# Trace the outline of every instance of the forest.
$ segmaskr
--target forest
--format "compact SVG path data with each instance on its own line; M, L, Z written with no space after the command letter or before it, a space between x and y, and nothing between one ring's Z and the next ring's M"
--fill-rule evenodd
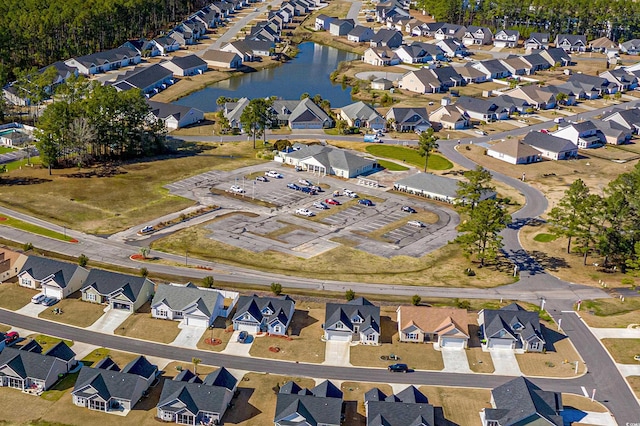
M632 0L491 0L418 0L417 7L434 16L436 20L465 25L478 25L487 26L493 30L508 29L519 30L522 37L527 37L533 32L549 32L553 38L558 34L586 34L588 40L606 36L615 41L621 42L635 38L640 38L640 2Z
M34 66L39 68L57 61L116 47L128 39L155 36L164 30L171 29L173 25L210 2L203 0L1 0L0 5L0 86L13 78L15 68L28 69Z

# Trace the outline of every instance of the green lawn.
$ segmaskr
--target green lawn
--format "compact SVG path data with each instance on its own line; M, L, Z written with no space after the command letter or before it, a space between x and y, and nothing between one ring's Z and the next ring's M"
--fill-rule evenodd
M378 160L378 164L383 167L387 170L392 171L404 171L409 170L409 168L393 162L385 160Z
M366 151L371 154L376 156L399 160L423 169L424 165L424 158L414 149L391 145L374 145L366 147ZM449 160L437 154L430 154L428 164L428 169L433 170L445 170L450 169L454 166Z
M50 349L61 341L63 341L67 346L72 347L74 342L73 341L61 339L41 334L34 334L29 336L39 344L42 348L43 353Z
M29 223L13 218L6 216L0 216L0 225L8 226L35 234L67 242L76 242L78 241L62 233L57 232Z
M553 241L558 238L557 237L557 236L551 234L545 233L539 233L541 234L537 234L534 238L535 241L540 242L549 242Z
M4 154L15 151L15 149L10 147L2 146L0 146L0 154Z

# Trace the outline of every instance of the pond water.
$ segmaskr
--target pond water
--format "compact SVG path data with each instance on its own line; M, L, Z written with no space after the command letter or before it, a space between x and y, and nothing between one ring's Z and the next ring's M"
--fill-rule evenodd
M354 60L359 55L310 42L306 42L299 45L299 54L292 60L277 67L246 74L228 79L217 83L178 100L176 104L194 107L206 112L217 111L216 100L221 96L236 98L244 97L252 98L276 96L283 99L292 100L299 99L304 92L309 93L312 97L317 94L330 101L332 107L340 107L351 103L351 87L342 88L341 84L333 84L329 78L330 73L335 70L339 62Z

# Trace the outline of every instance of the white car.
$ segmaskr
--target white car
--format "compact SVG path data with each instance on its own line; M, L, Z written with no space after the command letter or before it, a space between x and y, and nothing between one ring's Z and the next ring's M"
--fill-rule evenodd
M271 170L266 172L265 171L265 175L269 177L280 179L283 178L283 175L275 171Z
M152 226L146 226L139 231L141 232L139 233L144 234L154 231L154 227Z
M298 183L299 183L305 186L311 186L312 184L311 182L305 179L299 179Z
M37 304L43 302L46 297L43 293L39 293L31 298L31 302Z
M301 208L296 210L296 214L309 217L316 216L314 215L316 214L309 210L304 208Z
M423 222L416 220L412 220L406 223L408 224L408 225L421 228L426 226Z
M241 187L237 185L233 185L232 187L231 185L230 191L234 193L240 193L238 194L245 193L245 190Z
M343 194L351 198L358 198L358 194L353 191L347 189L343 189Z
M480 135L484 136L488 135L486 134L488 133L482 130L476 130L475 133Z

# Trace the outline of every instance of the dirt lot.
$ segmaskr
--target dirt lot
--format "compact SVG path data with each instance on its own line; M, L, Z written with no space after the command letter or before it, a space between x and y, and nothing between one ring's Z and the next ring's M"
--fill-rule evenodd
M179 321L164 320L152 318L150 312L150 304L148 301L138 312L131 315L115 330L114 334L135 338L154 341L162 343L170 343L176 338L180 331L178 327Z

